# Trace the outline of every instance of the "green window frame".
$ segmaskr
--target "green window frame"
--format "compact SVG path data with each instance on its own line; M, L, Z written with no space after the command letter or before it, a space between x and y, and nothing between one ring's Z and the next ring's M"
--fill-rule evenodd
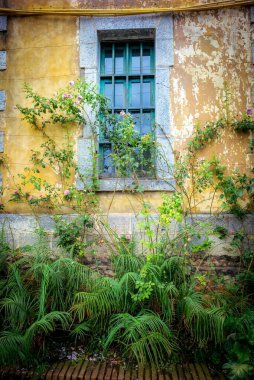
M147 41L101 42L101 48L100 71L100 92L108 98L109 103L109 107L112 113L120 114L121 110L131 113L134 117L136 130L142 134L146 134L152 131L155 123L155 67L154 44L152 39ZM99 154L100 178L116 177L116 170L113 164L110 154L114 148L103 134L99 132ZM146 177L151 176L151 170L142 170L142 176Z

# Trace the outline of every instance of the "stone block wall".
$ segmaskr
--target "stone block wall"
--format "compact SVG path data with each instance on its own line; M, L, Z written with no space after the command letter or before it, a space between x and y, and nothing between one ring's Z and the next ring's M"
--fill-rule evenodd
M220 273L233 274L238 270L240 258L238 250L233 248L230 244L233 234L238 231L245 231L253 243L254 231L254 215L247 215L242 221L229 214L223 214L216 217L205 214L198 214L194 216L194 222L211 222L214 226L219 225L224 227L228 230L230 235L224 239L220 239L214 235L210 237L214 244L206 253L197 253L193 255L197 267L202 271L215 270ZM36 238L35 229L41 227L47 232L49 245L53 252L58 250L57 245L57 240L54 235L55 224L52 216L46 215L40 215L36 217L31 215L13 214L0 214L0 226L4 229L7 240L11 248L17 248L34 244ZM110 258L110 254L108 246L106 242L109 236L105 229L103 236L103 228L98 228L102 233L100 236L95 232L91 231L87 237L90 240L97 242L95 254L91 255L88 253L82 258L83 262L98 270L103 273L112 275L109 262ZM138 223L139 219L132 213L124 214L111 214L108 216L100 216L104 222L107 222L110 227L119 236L125 235L129 240L133 234L136 237L137 244L141 239ZM174 238L182 225L173 221L170 230L171 237ZM78 215L63 216L70 220ZM200 243L203 239L202 237L194 243ZM156 219L156 215L152 216Z

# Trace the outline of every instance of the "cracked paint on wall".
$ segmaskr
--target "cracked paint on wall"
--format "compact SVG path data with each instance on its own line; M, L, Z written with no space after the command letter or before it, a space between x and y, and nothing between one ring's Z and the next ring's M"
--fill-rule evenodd
M225 86L229 88L231 95L230 106L234 114L245 112L247 107L252 105L251 91L254 75L253 66L251 60L251 28L249 8L245 8L178 14L174 16L174 46L175 62L171 78L172 85L171 102L172 135L175 141L175 149L181 150L186 141L192 134L195 124L203 124L208 121L216 120L220 117L223 107L223 98ZM247 138L238 134L231 130L222 133L222 137L219 142L214 143L201 154L209 158L214 154L232 168L237 167L248 168L250 163L250 157L246 154Z

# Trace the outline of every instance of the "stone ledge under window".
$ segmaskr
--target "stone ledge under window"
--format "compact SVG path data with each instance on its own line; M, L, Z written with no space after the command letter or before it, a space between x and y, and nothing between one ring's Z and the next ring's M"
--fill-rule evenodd
M175 191L175 178L161 179L142 179L135 181L130 178L105 178L99 180L99 187L98 191L105 192L119 191L130 190L134 189L138 187L142 187L144 191Z

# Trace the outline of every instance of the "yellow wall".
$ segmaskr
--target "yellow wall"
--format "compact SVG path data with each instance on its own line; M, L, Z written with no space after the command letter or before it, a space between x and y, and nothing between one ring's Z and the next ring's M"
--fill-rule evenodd
M225 81L231 87L234 98L233 107L237 113L252 105L251 92L254 77L251 55L252 28L247 7L240 8L192 13L180 13L174 15L174 48L175 60L171 76L171 106L172 134L175 140L175 149L180 151L191 135L195 123L200 120L204 122L218 117L222 106L221 98ZM14 108L15 104L26 105L22 88L24 81L29 83L43 95L51 95L58 88L79 77L78 17L63 16L28 16L26 17L8 17L8 32L0 35L0 50L7 50L7 70L0 72L0 89L6 91L6 111L0 113L0 128L5 131L5 153L8 158L9 170L3 168L3 185L12 191L15 187L13 180L29 163L31 149L37 149L42 142L40 135L20 119L19 111ZM246 137L240 136L231 131L225 131L220 141L215 143L207 151L201 152L201 156L210 157L215 154L232 168L238 166L242 171L250 167L250 155L246 155ZM131 208L139 203L139 196L116 194L112 203L112 194L100 194L101 204L104 211L110 207L112 212L131 212ZM27 212L31 211L24 205L11 203L6 206L6 212ZM79 7L83 5L88 7L95 6L98 2L65 1L60 5ZM35 2L27 1L8 1L8 6L32 6ZM160 194L147 192L147 197L156 207L160 199ZM138 5L136 1L107 2L110 6L121 5ZM53 1L37 1L36 6L58 6L59 2ZM63 136L59 131L50 131L60 142ZM163 1L160 6L176 3ZM153 1L147 1L147 6L153 5ZM57 177L53 175L52 182L57 181ZM200 211L205 211L204 205Z

